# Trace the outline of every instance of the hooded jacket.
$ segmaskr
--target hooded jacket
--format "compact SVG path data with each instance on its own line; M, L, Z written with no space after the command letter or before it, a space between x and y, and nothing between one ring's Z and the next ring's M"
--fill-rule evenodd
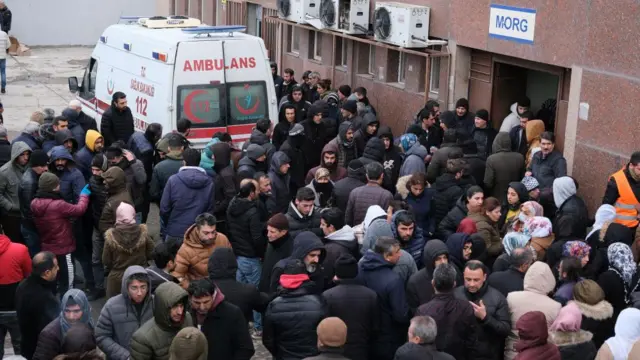
M220 248L213 252L208 261L208 270L209 278L215 283L217 288L224 294L224 300L238 307L244 315L243 323L248 323L253 317L252 311L264 312L269 300L267 294L259 292L254 285L242 283L236 280L236 274L238 266L236 258L232 249L228 248Z
M309 273L310 280L314 283L311 291L315 294L321 294L325 287L325 282L330 279L324 279L324 270L322 266L326 257L326 251L324 245L318 236L309 231L303 231L294 238L291 256L276 263L272 270L271 275L270 293L275 293L278 289L280 277L283 273L288 260L297 260L304 261L304 259L311 251L318 250L321 252L317 269L313 273Z
M555 205L559 208L556 212L553 227L556 241L561 240L584 239L586 236L586 230L590 222L586 205L583 199L576 194L574 180L567 178L558 179L556 188L554 186L554 199L559 198L563 200L560 205Z
M85 138L87 130L85 130L79 120L82 113L78 113L75 109L68 108L62 111L61 115L67 118L68 122L68 127L77 143L77 148L80 149L85 146Z
M600 348L607 339L614 334L615 319L613 318L614 310L611 304L607 300L602 300L593 305L578 301L573 300L568 303L574 303L579 308L582 315L581 329L593 334L592 340L596 348Z
M407 305L403 279L393 269L394 265L386 261L381 255L369 250L364 255L360 262L357 279L362 284L377 293L380 321L380 331L373 350L380 356L393 356L398 347L404 343L409 319L409 309Z
M321 112L322 107L314 103L310 109L309 116L306 120L300 123L304 129L305 140L302 149L304 153L305 163L305 174L311 169L320 164L322 150L326 144L330 141L325 125L322 121L318 124L315 123L311 117L316 112Z
M155 246L155 243L149 234L146 225L131 224L133 225L118 225L106 231L104 236L105 240L102 256L102 262L105 268L109 271L106 285L107 295L107 299L118 295L124 273L130 266L136 265L147 267L149 262L152 258L152 252Z
M82 174L75 166L75 160L68 150L62 146L57 146L52 149L50 157L50 171L58 176L60 180L60 193L64 199L66 201L74 204L78 202L81 190L87 184ZM55 166L55 161L59 159L67 159L67 165L63 171L58 171Z
M77 152L80 147L77 140L71 130L67 129L61 129L55 133L54 137L56 146L64 146L64 142L71 141L72 143L72 149L69 151L74 154ZM84 144L84 138L83 141Z
M236 196L232 200L227 210L227 232L235 255L250 258L263 258L267 241L263 233L265 225L260 220L260 216L257 206L257 200L251 200L248 198L241 198Z
M31 154L31 150L27 144L23 142L15 142L11 148L11 160L0 167L0 211L1 213L15 217L20 217L20 205L18 193L19 185L23 175L26 170L28 165L26 164L22 166L17 163L17 158L27 150Z
M297 102L294 101L291 93L284 98L279 101L279 111L283 109L285 104L292 104L296 109L296 123L300 123L307 118L307 114L309 109L311 105L311 102L305 100L303 95L303 99ZM284 118L284 113L282 113L282 120L286 121Z
M267 164L271 164L266 159L261 162L256 161L256 159L251 157L249 152L240 159L238 163L237 176L237 181L238 185L243 179L249 178L253 179L256 173L260 171L263 171ZM272 156L270 161L273 161L273 156Z
M15 298L15 294L19 284L22 280L28 277L32 270L31 265L31 259L28 250L25 245L13 242L5 235L0 235L0 272L3 276L0 276L0 312L9 311L15 311L16 307Z
M42 150L46 152L46 153L50 153L51 149L56 146L55 131L53 128L51 123L47 123L40 125L38 132L39 136L42 140Z
M215 208L214 213L220 218L224 218L226 214L226 211L231 201L237 192L236 183L236 177L235 172L231 163L231 147L226 143L213 144L213 150L214 158L219 160L213 167L215 173L214 180L214 188Z
M534 154L530 163L528 170L532 172L532 176L538 179L540 190L552 188L554 179L567 176L567 165L566 160L561 153L555 150L545 157L541 151Z
M551 299L548 294L554 290L556 283L553 273L547 264L537 261L527 271L524 278L524 290L508 293L507 300L511 314L511 319L512 329L507 339L504 354L506 360L513 360L516 354L515 344L519 340L517 324L519 319L528 312L533 311L540 311L544 314L548 326L555 320L561 308L561 304Z
M126 144L131 136L134 132L134 121L132 113L129 107L128 107L123 110L118 110L112 103L111 106L103 113L100 128L100 133L104 136L105 142L105 148L109 146L116 141L121 140Z
M548 341L548 324L545 324L545 320L549 323L549 318L545 319L544 313L537 311L532 311L522 315L520 319L513 326L522 336L515 345L515 349L518 353L518 355L513 354L516 360L537 360L541 359L550 360L561 360L562 358L557 346Z
M150 195L152 200L159 201L162 197L165 188L168 181L171 176L178 173L183 164L182 152L171 152L167 153L166 158L156 165L153 170L153 173L149 188Z
M561 355L561 360L591 360L596 358L597 349L592 340L593 338L593 334L587 331L579 330L576 332L551 331L548 341L556 345Z
M346 134L350 128L355 132L355 125L349 121L343 121L340 125L338 131L338 135L328 143L334 145L338 148L337 159L338 166L347 168L350 161L359 157L361 153L359 152L354 139L349 143L346 142Z
M184 235L186 230L193 224L195 218L200 214L207 212L211 213L214 208L214 185L212 179L208 176L204 170L198 167L184 167L175 175L170 177L162 194L162 198L160 204L160 215L165 222L165 231L168 236L181 238Z
M422 268L423 266L422 259L423 261L423 249L425 245L426 241L423 235L423 231L415 221L414 224L414 230L411 239L407 242L401 239L397 229L396 221L398 214L405 210L401 210L394 213L393 217L392 215L391 228L394 236L400 243L401 248L410 254L413 258L418 268Z
M176 266L171 274L181 280L181 284L184 288L188 288L189 280L196 280L204 278L208 276L207 265L208 267L208 260L212 253L218 248L231 248L228 238L223 234L218 232L212 244L203 244L200 239L197 233L197 225L193 224L184 234L184 240L178 251L175 260Z
M265 255L262 264L262 269L259 287L260 292L271 294L272 281L271 277L274 267L282 260L291 256L293 249L294 239L289 236L291 235L287 232L284 236L268 243Z
M451 154L457 153L462 154L462 149L454 142L444 142L441 146L433 155L431 160L427 168L426 175L428 183L434 183L438 177L445 173L446 169L447 162Z
M369 140L377 136L377 130L375 134L370 134L366 131L368 126L375 124L379 124L375 114L369 112L365 113L361 127L354 134L354 139L357 148L360 153L364 153L364 150Z
M270 214L274 214L279 212L283 212L286 210L291 198L290 185L290 175L288 171L286 174L280 173L280 166L286 163L291 163L290 158L283 152L279 151L274 154L272 159L270 169L268 175L271 181L272 191L271 195L267 201L267 207Z
M435 226L438 227L440 223L456 205L464 194L464 190L460 181L456 179L455 174L445 173L437 178L432 187L436 191L433 196L434 214L434 218Z
M103 173L102 177L108 193L108 197L101 214L99 222L99 230L101 234L104 234L107 230L115 225L116 219L116 211L121 202L125 202L133 206L133 201L127 187L125 174L123 170L117 167L112 167Z
M302 215L296 207L293 201L289 205L287 212L285 215L289 223L289 231L294 240L301 232L308 231L312 232L318 236L322 236L324 235L320 227L320 213L314 206L308 215Z
M350 193L355 189L364 185L366 180L365 171L364 167L357 169L349 168L347 171L347 177L335 182L333 190L334 205L343 211L346 211Z
M340 256L348 254L357 258L359 254L358 251L358 244L355 238L354 231L349 225L345 225L345 226L328 235L323 238L323 242L325 246L326 254L324 262L325 278L329 282L333 281L335 274L335 262Z
M130 266L125 272L122 279L121 288L121 294L109 299L103 307L96 325L95 333L98 346L110 360L126 360L130 358L130 346L133 334L144 324L149 320L153 318L154 299L151 293L151 284L148 280L149 290L141 305L137 307L132 302L129 296L128 289L128 284L130 279L133 275L142 276L149 279L145 269L140 266Z
M297 189L304 186L304 179L309 168L306 165L306 157L304 144L307 140L304 134L299 134L295 136L291 136L285 141L280 150L286 154L290 160L291 166L288 173L290 177L291 191L292 195L296 193Z
M274 153L277 151L275 146L271 142L271 141L267 135L259 130L254 128L251 132L249 139L245 141L242 147L242 150L244 153L250 144L256 144L262 146L265 150L266 155L267 157L266 161L269 163Z
M148 132L143 133L136 131L130 138L127 145L129 150L133 153L136 158L142 162L144 167L147 178L147 182L151 181L153 173L154 158L155 152L155 144L151 143L155 140L150 136L155 136Z
M422 257L424 267L409 278L406 289L406 295L409 306L414 315L418 307L430 301L434 295L434 290L432 286L423 286L426 284L431 284L433 277L433 272L435 269L435 260L442 255L449 257L449 252L445 243L438 239L434 239L427 242L424 246Z
M384 161L383 165L385 174L385 177L389 178L391 184L396 184L400 176L400 170L402 166L403 160L400 150L397 146L394 145L394 137L392 131L390 127L385 125L386 126L380 126L378 130L378 137L382 139L387 138L390 140L390 145L388 149L385 149Z
M485 188L487 192L486 196L492 196L500 199L504 199L508 189L508 183L516 181L521 181L525 171L525 166L524 157L519 153L511 151L511 141L507 133L500 133L497 134L493 144L493 153L487 158L484 179Z
M186 327L193 326L193 321L190 314L185 310L182 322L177 324L172 321L170 317L171 308L177 304L182 303L186 309L188 305L188 296L187 292L174 283L167 282L159 286L155 293L155 297L153 314L153 318L142 325L133 335L131 342L131 360L138 360L152 359L161 360L169 360L169 349L172 341L175 336L182 328Z
M339 151L337 144L330 142L323 147L320 159L320 165L313 168L308 171L305 180L306 184L309 184L313 180L318 169L322 167L327 168L330 172L330 181L336 182L346 177L347 175L347 169L338 165L337 160L338 155ZM324 159L324 153L332 153L336 155L336 163L332 166L326 166Z
M517 111L517 102L514 102L510 107L510 113L504 118L499 131L501 132L508 133L512 128L520 125L520 117Z
M42 139L38 138L33 135L29 133L22 132L21 134L14 138L11 142L12 146L15 143L19 142L23 142L27 144L32 151L36 150L41 149L41 143Z
M385 153L385 149L383 140L377 137L371 137L367 142L362 152L362 156L359 158L362 162L365 167L368 163L377 162L383 165Z
M101 134L94 130L87 130L86 137L84 143L86 144L75 154L75 159L77 167L82 173L84 177L86 182L88 182L92 175L91 166L93 158L96 153L95 148L95 143L97 140L103 138Z
M462 220L468 215L468 211L466 199L466 196L463 194L458 200L455 205L447 214L443 219L438 226L438 234L443 238L447 239L456 232L457 228Z
M425 173L426 169L425 165L424 160L428 153L427 149L418 142L416 142L405 154L404 160L402 166L400 169L399 177L400 176L412 175L416 173Z

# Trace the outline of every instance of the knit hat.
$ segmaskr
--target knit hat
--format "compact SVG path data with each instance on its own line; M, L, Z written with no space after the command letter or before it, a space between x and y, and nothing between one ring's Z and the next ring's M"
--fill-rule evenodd
M580 331L582 319L582 314L579 308L574 302L571 302L562 308L561 308L556 318L548 330L552 331L571 332L576 332Z
M361 160L357 159L355 159L348 163L348 169L351 170L356 171L361 169L365 166L364 165Z
M531 176L525 176L522 180L521 182L524 184L528 192L529 192L538 188L539 187L539 183L537 179Z
M304 134L304 127L300 124L296 123L289 131L288 135L292 137L295 136Z
M106 156L103 154L96 154L93 158L92 160L91 167L95 167L101 169L102 171L106 171L108 167L108 162Z
M121 202L116 211L116 220L115 225L129 225L136 224L136 212L133 206L125 202Z
M485 121L488 121L489 119L489 114L487 110L485 109L479 109L475 114L476 117L481 119Z
M250 144L247 148L246 152L248 157L252 160L255 160L261 156L266 154L266 151L264 147L260 145L256 144Z
M465 98L461 98L457 100L456 104L456 108L461 107L463 107L468 110L469 108L469 103L467 99Z
M49 161L49 158L46 152L42 150L38 149L32 152L30 158L30 166L32 167L47 166Z
M416 144L418 140L416 135L412 133L408 133L410 134L405 134L401 136L400 141L401 146L403 150L405 153L410 149Z
M0 138L6 138L8 135L7 129L4 126L0 125Z
M575 301L583 303L590 305L595 305L606 299L605 298L605 295L603 290L598 283L592 280L582 280L573 286L573 296Z
M207 355L208 349L207 340L203 333L195 327L185 327L176 334L171 343L169 351L169 360L202 360L207 359Z
M338 89L338 90L343 96L348 97L350 94L351 96L352 91L351 87L348 85L341 85Z
M452 129L456 128L456 122L454 114L452 111L446 111L441 113L439 118L441 123L443 123L447 128L448 129Z
M343 109L353 114L356 114L357 112L357 101L355 100L348 100L342 105L342 109Z
M358 276L358 264L355 258L350 254L341 254L336 260L334 266L335 274L338 279L352 279Z
M50 172L44 172L40 177L38 183L39 190L47 192L51 192L60 184L60 180L59 179L56 175Z
M319 324L317 328L317 336L320 343L324 346L337 348L342 347L346 343L347 335L347 326L340 318L336 317L329 317L322 320Z
M289 224L287 219L286 216L281 213L278 213L274 215L268 220L267 225L277 229L280 230L289 230Z

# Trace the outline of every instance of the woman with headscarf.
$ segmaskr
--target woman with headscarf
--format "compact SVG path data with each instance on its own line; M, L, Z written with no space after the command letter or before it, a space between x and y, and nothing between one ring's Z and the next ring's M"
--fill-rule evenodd
M601 287L595 281L586 279L579 282L573 287L573 296L574 300L569 302L569 304L575 304L579 309L582 315L581 329L591 332L593 335L593 341L596 348L600 348L606 339L613 335L615 322L613 318L613 308L609 302L605 300L605 295Z
M610 245L607 251L609 266L608 270L599 275L597 282L605 293L605 299L610 302L614 309L614 319L616 319L618 314L628 306L633 278L637 271L637 266L634 260L630 247L622 243L615 243Z
M461 221L456 231L456 233L464 233L468 235L471 235L477 233L478 231L475 221L474 221L468 217Z
M595 216L595 221L590 232L589 232L585 238L590 245L595 246L592 244L596 243L597 236L593 238L592 237L593 234L599 235L599 230L606 224L614 221L616 214L615 208L611 205L607 204L603 204L597 209Z
M549 336L548 331L547 320L544 313L540 311L532 311L526 313L519 318L514 326L518 333L519 338L515 345L515 349L518 353L513 360L561 360L561 356L558 347L547 340Z
M46 326L41 332L38 339L38 343L32 360L50 360L60 354L64 354L63 347L63 341L69 330L73 324L80 323L87 324L93 331L94 325L91 313L91 306L84 292L77 289L70 289L62 296L60 315Z
M438 232L442 238L447 238L453 234L463 219L467 217L467 215L481 212L483 208L484 196L483 190L478 186L470 186L464 195L457 201L455 205L440 222L438 225Z
M525 234L517 232L510 232L505 235L502 241L502 246L505 252L499 256L494 263L492 268L493 272L497 272L506 270L510 268L511 266L509 258L514 249L519 248L531 247L530 245L531 237ZM534 255L536 250L532 248Z
M109 270L106 286L106 294L108 299L121 293L121 287L122 277L125 271L129 266L138 265L143 267L147 267L150 260L152 260L152 253L155 243L148 233L146 224L137 224L135 218L135 210L129 203L121 202L116 211L116 225L105 232L105 242L102 260L105 268Z
M483 201L483 208L481 212L470 213L468 218L473 220L476 223L477 233L484 241L487 249L487 254L488 258L486 264L490 269L495 260L502 251L502 241L497 226L498 222L501 217L501 208L499 200L493 197L489 197Z
M501 233L504 234L510 231L519 231L515 228L515 224L518 220L521 207L522 204L528 201L528 192L524 184L520 182L510 182L508 189L506 199L502 206L502 215L498 224L501 230Z
M589 223L588 211L584 202L577 194L577 189L575 181L570 177L566 176L555 179L553 183L553 194L554 202L557 208L553 228L557 240L585 239L586 235L586 230Z
M553 343L558 347L562 360L593 360L596 355L597 349L592 341L593 335L592 333L581 329L582 315L578 307L573 303L571 303L561 309L557 317L549 328L549 341Z
M604 345L599 350L596 356L596 360L631 360L640 359L640 310L633 308L629 308L622 311L615 324L615 336L607 339Z
M400 177L417 173L426 173L425 159L428 154L427 149L419 143L416 135L411 133L401 135L400 141L400 145L404 155L404 159L399 174Z
M543 208L538 202L534 201L526 201L520 205L520 210L519 210L517 218L513 219L510 228L505 232L508 233L513 231L518 232L524 232L524 225L526 221L536 216L544 216Z
M306 187L310 188L314 192L315 196L314 206L319 209L323 209L332 206L332 196L334 184L330 179L330 171L325 168L319 168L316 172L313 180Z
M481 260L485 253L486 249L483 238L475 235L470 236L463 233L454 233L447 239L446 243L449 253L449 262L455 265L459 272L459 273L463 273L466 262L470 260Z
M531 237L531 245L535 251L537 261L544 261L548 256L547 251L551 246L555 239L551 222L548 218L541 216L535 216L535 217L527 219L523 228L523 233Z

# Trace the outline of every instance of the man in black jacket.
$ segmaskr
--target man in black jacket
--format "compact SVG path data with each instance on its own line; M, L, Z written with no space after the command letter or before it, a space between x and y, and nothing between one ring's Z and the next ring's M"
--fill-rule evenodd
M450 355L436 349L436 336L438 331L436 323L434 319L428 316L417 316L411 319L410 326L408 332L408 342L401 346L395 353L394 360L410 360L419 359L442 360L456 360Z
M289 171L290 177L290 193L292 194L297 193L298 189L305 186L305 177L306 173L309 169L305 169L306 160L305 149L305 143L307 140L304 127L300 124L296 124L290 129L288 139L283 144L280 149L280 151L285 153L290 160L291 167Z
M244 179L252 179L257 172L268 172L268 166L271 162L266 162L266 151L263 146L256 144L251 144L247 146L244 157L242 157L238 163L237 176L236 180L238 184Z
M482 159L486 160L488 156L492 154L492 145L496 135L497 135L497 131L492 126L489 122L489 115L488 111L484 109L481 109L476 112L474 129L471 135L477 146L478 152Z
M347 169L347 177L336 182L333 189L333 197L335 200L335 206L341 210L346 211L350 193L355 189L366 184L366 177L363 162L357 159L350 162Z
M291 92L287 97L282 98L279 102L279 110L283 108L285 104L290 104L295 107L296 123L299 123L306 119L308 110L311 105L311 103L303 99L304 95L303 89L300 85L296 85L292 87Z
M110 146L113 143L119 140L127 144L131 135L134 133L134 121L132 113L130 109L127 105L127 101L126 94L119 91L113 94L111 106L106 110L102 116L100 131L104 138L105 142L105 148Z
M188 291L190 296L190 303L194 322L207 338L209 359L221 359L250 360L255 351L244 317L240 308L228 301L222 291L209 279L200 279L190 283Z
M325 291L322 295L328 306L328 316L335 316L346 322L348 334L344 352L345 356L352 360L367 360L371 358L372 346L379 328L379 310L377 300L377 294L372 290L362 285L355 280L358 274L358 265L356 260L352 255L343 254L334 262L335 275L334 282L338 285Z
M289 222L289 229L292 237L294 238L303 231L310 231L319 236L324 236L323 232L320 226L320 211L314 207L315 196L314 191L307 187L298 189L295 200L290 203L286 214L285 215Z
M162 136L162 126L158 123L150 123L144 133L138 132L134 132L131 136L127 145L129 150L133 153L136 158L141 161L144 167L147 178L147 186L144 187L143 192L144 202L142 206L142 223L146 223L150 207L150 202L149 185L152 179L155 154L155 147Z
M533 119L533 114L529 111L527 111L520 116L520 125L513 128L509 131L509 135L511 140L511 150L519 153L525 156L528 150L528 145L526 133L526 125L529 119Z
M411 276L407 284L407 300L412 313L415 314L418 307L432 300L434 293L433 287L424 284L430 284L433 278L433 272L437 266L444 263L448 263L449 252L445 243L437 239L432 239L425 244L423 254L423 263L426 266Z
M271 142L272 130L272 126L271 122L268 118L257 120L255 127L251 132L249 139L244 143L242 148L243 152L252 144L256 144L262 146L265 150L267 163L269 163L273 154L276 152L276 148Z
M154 293L158 286L166 282L171 282L179 284L179 281L171 273L175 268L176 265L175 260L176 255L179 248L178 244L174 242L159 242L154 248L152 254L152 258L154 262L154 265L150 266L145 269L149 277L151 284L151 291Z
M454 290L454 294L457 299L467 300L473 308L475 316L477 320L477 333L478 339L475 359L482 360L499 360L503 358L504 346L504 341L511 331L511 322L508 304L505 296L495 289L490 286L487 281L487 270L483 263L477 260L471 260L465 264L464 275L464 286L460 286Z
M327 135L327 131L324 123L323 122L323 115L326 105L315 103L309 109L308 116L306 120L301 123L304 135L304 142L302 149L304 154L305 164L304 172L305 174L314 167L320 165L322 150L327 143L331 140Z
M488 279L489 286L493 287L506 297L511 292L524 290L524 277L526 272L533 263L534 259L533 253L530 248L515 248L509 257L510 267L508 270L492 273Z
M297 260L302 261L306 268L306 273L314 284L314 293L319 294L324 290L326 281L322 265L326 256L324 245L319 237L313 233L308 231L304 231L294 238L292 251L289 257L280 261L274 265L271 273L270 288L270 293L275 293L278 289L280 277L283 273L288 261L293 260Z
M52 253L48 252L42 252L34 255L32 264L33 268L30 276L22 282L21 282L16 291L16 308L21 335L21 355L27 359L31 359L36 349L40 332L54 319L60 314L60 304L56 294L56 279L59 268L56 256Z
M24 240L29 250L30 255L33 256L40 251L40 239L32 217L31 207L30 206L33 199L38 188L38 180L41 174L47 171L49 158L45 152L41 150L36 150L31 153L29 167L23 175L18 188L18 196L20 201L21 223L21 232Z
M225 142L220 142L212 145L212 150L215 160L213 168L215 173L214 180L214 195L215 203L214 214L219 222L224 221L226 226L227 218L227 210L231 201L237 192L236 175L231 160L231 148L229 144ZM221 229L217 229L225 234L229 226L228 225Z
M10 30L11 30L12 18L12 13L10 9L6 6L5 1L0 1L0 29L6 33L9 34Z
M270 293L272 269L282 260L291 256L293 248L293 240L288 233L289 227L288 221L283 214L277 213L270 218L266 224L266 230L267 238L269 242L263 260L262 270L259 288L260 291Z
M278 102L279 101L281 100L282 94L283 82L284 82L283 78L279 75L278 74L278 67L276 63L271 61L270 66L273 80L276 94Z
M262 342L276 360L293 359L302 359L317 355L317 341L316 327L327 316L327 309L324 300L315 290L316 286L308 274L308 266L300 260L293 258L285 263L283 275L279 277L279 295L269 304L265 313L264 328Z

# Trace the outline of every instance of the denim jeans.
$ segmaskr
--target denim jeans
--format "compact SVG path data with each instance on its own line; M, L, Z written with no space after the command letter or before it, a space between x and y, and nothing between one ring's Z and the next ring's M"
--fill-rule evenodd
M92 267L96 290L105 290L105 273L104 266L102 262L102 255L104 247L104 239L101 235L99 230L93 228L92 240L93 244L92 249L92 255L91 259Z
M262 265L259 258L250 258L239 256L237 257L238 267L236 274L236 280L239 282L253 285L257 288L260 282ZM253 311L254 319L254 326L256 330L262 330L262 322L261 315L259 312Z
M1 87L3 90L6 86L6 59L0 59L0 76L1 80L0 85L1 83Z
M36 229L29 226L22 224L21 227L21 232L24 240L29 250L30 256L32 257L40 251L40 240L39 235Z
M11 340L14 350L14 354L19 355L21 352L21 335L18 324L17 315L15 311L0 311L0 339L2 340L0 344L0 359L2 359L4 355L4 342L7 332L11 333L10 334Z

